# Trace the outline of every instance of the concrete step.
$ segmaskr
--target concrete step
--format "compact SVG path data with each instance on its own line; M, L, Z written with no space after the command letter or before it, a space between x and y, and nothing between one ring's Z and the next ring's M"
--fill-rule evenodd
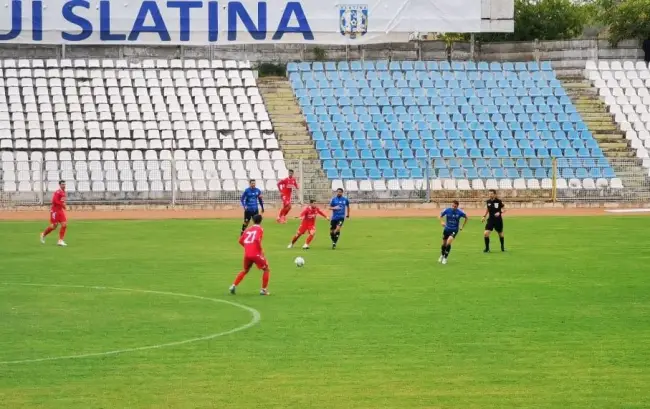
M308 139L309 137L305 130L304 129L300 130L298 130L294 128L285 128L277 132L282 138L287 139L297 140Z
M583 119L599 144L605 156L614 162L613 167L625 186L634 188L643 186L647 181L642 167L635 165L622 167L615 164L616 159L625 159L634 160L636 153L629 146L605 103L600 97L595 87L587 80L578 76L574 78L561 78L563 85Z
M325 192L329 191L330 184L320 166L319 156L315 149L307 128L305 121L290 84L286 78L276 77L271 78L267 77L258 80L258 85L268 111L281 147L286 159L295 161L303 159L302 173L303 183L311 189L320 188Z
M625 141L624 137L619 133L618 132L616 133L594 133L592 134L595 140L596 139L599 143L604 142L620 142Z
M307 148L312 148L314 145L312 141L308 138L307 138L300 140L290 140L282 138L279 138L280 140L288 142L291 142L291 146L302 148L309 147Z
M274 115L272 119L277 128L283 127L286 128L296 128L296 129L300 127L304 129L305 123L304 119L300 117L296 116L292 118L284 117L279 117Z

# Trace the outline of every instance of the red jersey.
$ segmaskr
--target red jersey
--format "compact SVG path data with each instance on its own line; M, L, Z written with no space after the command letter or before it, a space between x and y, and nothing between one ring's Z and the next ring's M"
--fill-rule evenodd
M277 185L280 192L285 195L289 195L292 193L293 189L298 189L298 187L296 179L292 177L287 177L287 178L280 180Z
M53 194L52 201L51 211L54 212L58 212L63 211L65 210L66 196L66 192L60 189Z
M240 245L244 246L244 252L246 257L253 257L258 256L263 254L262 244L263 234L263 228L259 225L253 225L245 230L239 240Z
M318 207L312 206L306 206L302 211L299 216L302 220L301 226L314 226L317 216L320 215L325 218L328 216L322 212Z

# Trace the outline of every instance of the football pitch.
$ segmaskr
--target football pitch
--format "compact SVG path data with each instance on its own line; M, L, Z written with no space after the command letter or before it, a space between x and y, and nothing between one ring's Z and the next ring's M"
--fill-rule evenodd
M482 224L474 217L454 245L447 265L438 264L441 228L433 218L377 219L350 219L343 228L338 250L331 251L326 222L321 220L311 251L286 248L298 222L281 225L266 220L264 245L271 269L270 297L258 296L261 273L253 269L233 297L226 291L241 267L242 251L238 244L239 220L70 221L66 248L57 248L55 233L42 246L37 238L45 223L0 222L0 406L7 409L186 408L406 409L415 408L648 408L650 399L650 217L624 217L507 218L507 252L501 254L496 234L492 239L492 254L483 254ZM307 264L300 270L292 262L300 254Z

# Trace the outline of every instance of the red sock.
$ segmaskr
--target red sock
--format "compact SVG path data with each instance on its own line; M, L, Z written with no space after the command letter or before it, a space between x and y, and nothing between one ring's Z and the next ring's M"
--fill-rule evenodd
M43 233L43 236L47 236L49 234L53 231L57 229L56 228L51 226L48 226Z
M268 270L263 272L262 281L262 288L266 289L267 288L270 276L270 270L269 272Z
M282 211L282 215L283 217L287 215L290 211L291 208L287 206L285 207L284 207Z
M63 240L64 239L67 228L67 226L62 226L59 232L59 240Z
M240 271L242 272L239 272L235 279L234 284L235 286L239 284L245 277L247 273L244 271Z
M308 236L306 240L306 244L309 245L312 241L314 239L314 235L312 234L308 235Z
M300 236L301 235L296 235L292 238L292 242L290 243L294 244L296 243Z

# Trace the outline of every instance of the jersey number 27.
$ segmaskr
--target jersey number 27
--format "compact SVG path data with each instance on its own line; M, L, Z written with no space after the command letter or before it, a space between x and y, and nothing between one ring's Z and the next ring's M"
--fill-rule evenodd
M251 244L255 242L257 231L250 231L245 233L245 237L243 241L246 244Z

